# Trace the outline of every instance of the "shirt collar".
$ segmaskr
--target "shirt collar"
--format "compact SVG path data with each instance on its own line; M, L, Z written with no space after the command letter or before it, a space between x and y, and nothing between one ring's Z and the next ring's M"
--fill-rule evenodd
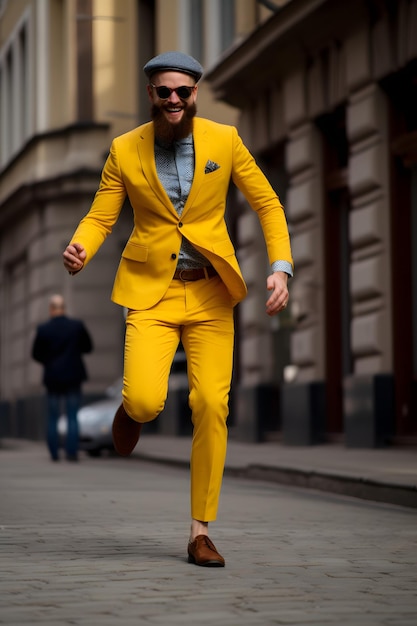
M191 132L188 136L182 139L178 140L176 140L170 144L164 143L162 140L155 136L155 143L157 146L166 150L171 150L176 146L188 145L193 143L193 135Z

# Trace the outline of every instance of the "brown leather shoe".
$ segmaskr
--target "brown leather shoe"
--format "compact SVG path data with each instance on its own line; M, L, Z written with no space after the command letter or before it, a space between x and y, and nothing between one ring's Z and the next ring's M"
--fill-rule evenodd
M113 422L112 433L114 446L119 455L124 456L129 456L134 449L139 439L142 427L142 424L131 419L124 408L122 403L116 412Z
M205 535L198 535L194 540L188 544L188 562L201 566L212 567L225 567L225 559L218 553L216 548L210 539Z

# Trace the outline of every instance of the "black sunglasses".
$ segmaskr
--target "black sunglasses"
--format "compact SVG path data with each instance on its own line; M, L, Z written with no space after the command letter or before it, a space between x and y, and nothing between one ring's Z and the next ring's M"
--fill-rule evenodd
M151 87L155 88L157 94L160 99L164 100L168 99L173 91L177 94L180 99L185 100L189 98L194 90L196 86L182 86L172 89L166 86L157 86L151 83L150 82Z

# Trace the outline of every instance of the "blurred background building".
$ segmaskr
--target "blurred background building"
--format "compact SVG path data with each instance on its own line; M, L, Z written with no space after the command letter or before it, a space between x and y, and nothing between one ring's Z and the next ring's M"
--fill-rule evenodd
M60 256L77 224L90 207L112 138L148 120L149 109L142 66L156 53L177 49L197 57L207 70L199 89L198 109L201 116L235 125L286 206L295 263L290 309L272 320L265 315L267 259L257 219L237 190L230 189L228 221L250 293L236 311L237 336L235 377L231 402L231 437L255 441L275 438L289 445L308 445L325 441L364 447L417 442L417 0L15 0L0 0L0 435L43 437L41 371L29 354L36 325L46 318L48 296L59 291L65 296L70 314L83 319L92 333L96 350L87 360L90 377L85 398L98 397L122 372L124 312L110 301L112 283L121 252L131 229L130 207L126 205L113 232L87 270L74 278L65 273ZM161 431L182 434L186 390L175 384L170 392L169 415L161 417Z

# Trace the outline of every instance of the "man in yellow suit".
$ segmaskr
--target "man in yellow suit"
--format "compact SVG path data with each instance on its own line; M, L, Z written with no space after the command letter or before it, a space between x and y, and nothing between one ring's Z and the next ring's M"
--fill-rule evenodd
M191 459L191 524L188 552L188 561L202 566L223 567L226 563L208 536L208 523L216 519L226 454L228 403L232 372L234 338L233 307L245 297L247 291L225 223L226 198L231 180L239 188L259 218L263 231L271 268L265 284L271 293L266 303L266 314L272 316L286 307L288 300L287 279L292 273L292 260L285 214L279 199L234 128L196 117L197 84L204 72L198 61L183 53L169 52L154 57L143 67L149 82L147 88L153 120L113 140L102 174L100 185L89 212L81 221L63 255L65 268L74 275L90 262L117 220L127 195L133 209L134 227L122 254L112 293L112 300L127 309L125 345L123 401L115 416L113 430L114 447L122 455L128 456L137 444L143 422L154 420L163 408L167 396L169 372L178 344L182 342L186 355L193 428Z

